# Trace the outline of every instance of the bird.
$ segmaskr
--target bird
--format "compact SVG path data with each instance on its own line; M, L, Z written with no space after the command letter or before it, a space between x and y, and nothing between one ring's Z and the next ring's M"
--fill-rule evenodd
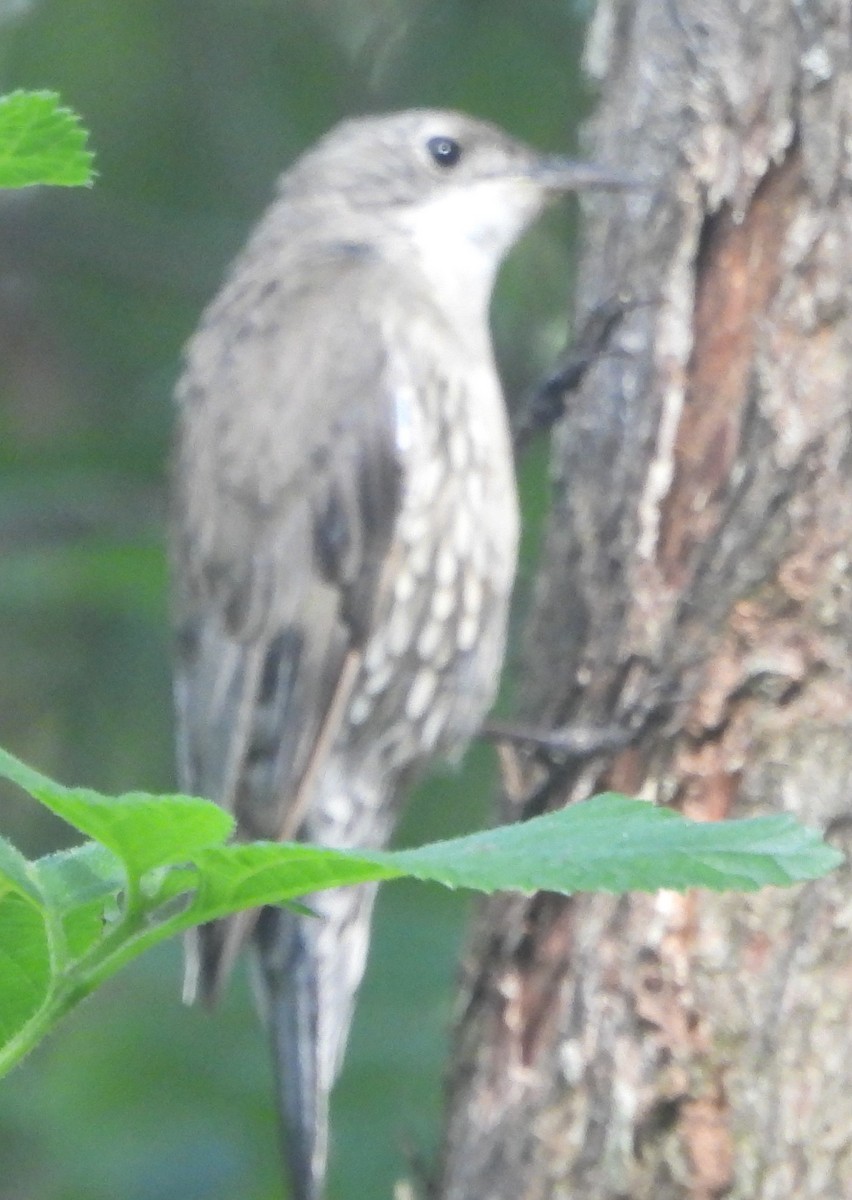
M417 109L345 120L308 149L280 177L276 193L189 341L176 391L177 427L173 466L171 550L175 635L175 700L179 775L183 790L213 799L234 814L238 839L304 840L337 848L377 848L388 844L406 787L436 758L457 758L480 727L495 697L504 656L508 607L516 568L519 516L510 432L488 328L494 278L507 251L555 195L582 189L631 186L617 171L539 153L490 123L453 111ZM306 896L308 912L272 907L201 926L187 941L184 999L215 1002L244 943L253 947L259 1008L271 1041L292 1196L299 1200L320 1200L326 1184L330 1091L340 1071L357 992L365 967L375 886L359 885Z

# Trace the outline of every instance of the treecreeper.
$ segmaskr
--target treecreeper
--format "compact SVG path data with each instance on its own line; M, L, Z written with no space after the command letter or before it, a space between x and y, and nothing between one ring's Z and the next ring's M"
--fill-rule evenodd
M302 839L334 847L381 847L389 840L406 786L435 756L457 756L479 728L494 698L504 653L507 611L516 565L518 508L507 417L492 352L488 316L493 281L504 254L554 195L583 188L631 186L617 172L537 153L492 125L449 111L417 110L347 121L331 131L283 173L275 196L190 341L177 394L179 417L174 476L172 553L176 626L176 704L181 787L231 809L243 839ZM360 885L305 897L313 917L274 907L203 926L187 943L185 997L214 1001L243 942L254 948L259 1006L271 1038L293 1195L299 1200L319 1200L327 1161L329 1092L340 1069L368 947L375 887Z

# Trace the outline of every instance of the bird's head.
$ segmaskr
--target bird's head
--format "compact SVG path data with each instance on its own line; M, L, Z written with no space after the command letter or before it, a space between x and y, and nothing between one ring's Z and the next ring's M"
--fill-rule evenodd
M284 196L353 218L375 219L378 227L403 229L414 239L422 253L446 255L450 260L465 243L497 266L505 253L554 195L584 189L625 189L636 183L615 171L538 152L489 123L452 111L422 109L348 120L335 127L293 165L281 181Z

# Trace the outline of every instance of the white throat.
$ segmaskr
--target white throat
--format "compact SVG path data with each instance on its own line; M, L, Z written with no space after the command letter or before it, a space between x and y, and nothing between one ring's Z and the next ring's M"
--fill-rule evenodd
M488 309L496 275L504 256L542 206L541 193L524 179L487 179L443 191L404 211L394 222L405 233L405 253L413 248L420 268L432 287L435 300L457 321L487 321Z

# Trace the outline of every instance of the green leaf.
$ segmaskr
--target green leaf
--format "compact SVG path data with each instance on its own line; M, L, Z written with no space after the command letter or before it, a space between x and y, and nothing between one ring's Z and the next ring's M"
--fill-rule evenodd
M86 835L102 843L122 859L132 879L138 879L151 868L191 861L199 850L224 841L233 831L234 823L229 814L209 801L182 795L157 796L144 793L132 793L115 797L103 796L86 788L55 792L38 791L37 795L51 810Z
M11 843L0 837L0 893L10 890L28 899L37 906L41 905L42 897L37 884L33 878L31 864Z
M19 91L0 97L0 188L18 188L36 184L68 186L90 185L93 177L91 152L86 148L87 134L78 117L74 112L60 105L58 95L49 91Z
M33 868L49 907L60 924L65 943L64 952L70 960L81 957L103 937L105 930L105 913L116 906L115 896L125 885L126 876L120 860L103 846L92 841L81 846L51 854L33 863Z
M332 887L399 877L404 873L391 861L392 853L380 862L378 857L293 843L255 843L217 847L205 850L194 859L199 871L197 895L189 912L193 923L210 920L236 910L296 899Z
M14 783L34 797L38 797L39 791L63 791L62 786L23 762L0 747L0 775Z
M96 842L29 863L13 848L0 841L0 1042L0 1074L14 1064L77 1002L145 949L194 924L266 904L287 903L329 887L408 876L483 891L623 891L697 887L750 890L769 884L785 885L825 874L841 861L841 855L787 815L718 823L694 823L672 811L610 793L528 821L411 850L352 853L299 844L224 844L234 828L230 816L211 803L191 797L133 794L113 799L88 790L64 788L0 750L0 774L17 783Z
M224 841L233 831L233 820L223 809L207 800L180 795L168 796L134 793L116 797L105 796L88 789L69 789L61 786L0 749L0 775L17 784L76 829L110 849L125 862L130 879L138 879L151 868L190 861L196 851Z
M78 905L64 912L61 918L61 926L64 943L65 956L71 963L97 951L98 946L103 940L108 927L105 917L108 907L103 900ZM69 977L73 980L73 971Z
M0 1044L11 1040L42 1005L49 990L50 978L50 965L47 939L44 924L37 910L19 895L7 894L0 903Z
M194 858L199 871L199 890L189 914L196 920L209 920L234 910L293 899L324 888L371 880L409 876L451 887L491 892L498 890L573 892L702 888L749 891L768 885L786 885L823 875L843 859L818 836L786 815L719 823L700 823L687 820L676 812L609 793L529 821L410 850L383 852L338 852L310 846L263 843L210 848Z
M91 841L80 846L56 852L41 858L32 865L44 895L53 906L60 910L99 900L104 900L115 893L124 883L124 874L119 859L103 846Z
M484 891L502 890L576 892L706 888L716 890L754 890L768 884L784 885L821 876L839 864L843 856L823 842L817 832L799 825L787 815L726 822L699 823L687 820L674 811L608 793L519 824L379 857L417 878Z

